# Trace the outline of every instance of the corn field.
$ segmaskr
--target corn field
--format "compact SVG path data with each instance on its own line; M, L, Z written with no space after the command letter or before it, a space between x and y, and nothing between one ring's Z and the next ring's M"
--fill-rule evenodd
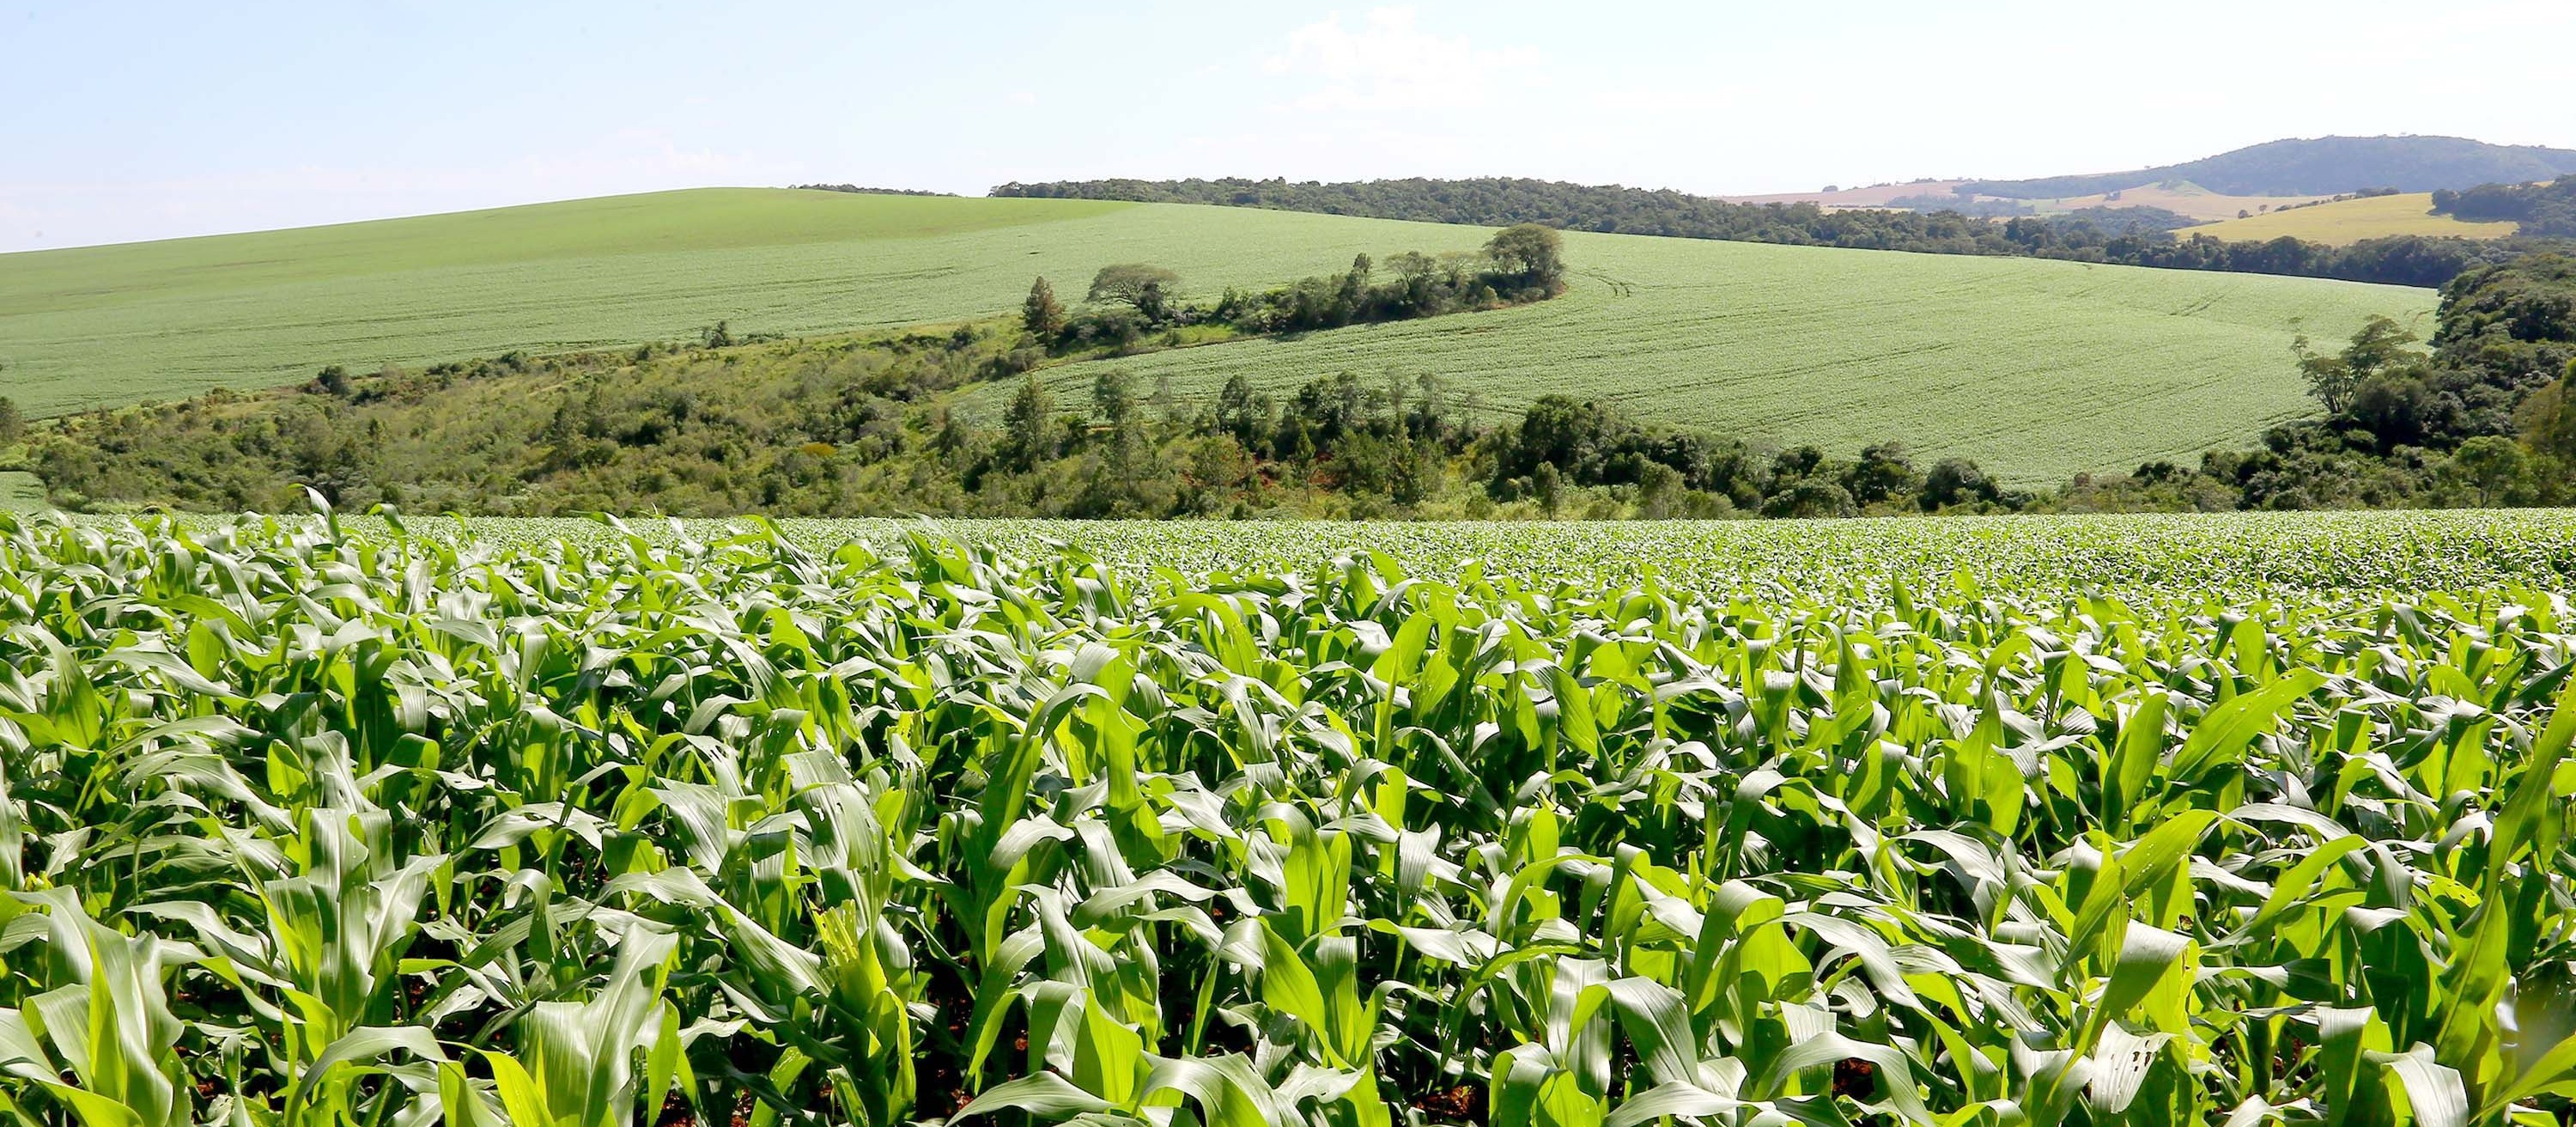
M2569 845L2576 611L2559 591L2517 584L2288 596L2182 581L2117 596L2066 586L1909 585L1868 570L1725 590L1532 580L1470 564L1434 573L1358 550L1325 567L1137 574L1069 546L1013 553L923 534L817 547L769 531L498 543L312 520L94 526L0 522L0 1121L92 1127L966 1123L1266 1127L1962 1124L2567 1124L2576 1105L2576 854Z

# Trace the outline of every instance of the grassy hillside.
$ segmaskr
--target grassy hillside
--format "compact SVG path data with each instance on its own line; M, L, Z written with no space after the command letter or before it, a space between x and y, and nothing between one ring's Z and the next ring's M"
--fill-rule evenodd
M2365 239L2409 235L2436 237L2452 236L2476 239L2509 238L2518 232L2514 222L2472 222L2433 213L2431 193L2409 193L2329 202L2241 218L2185 230L2182 235L2206 235L2232 241L2262 241L2285 236L2335 246L2347 246Z
M1472 249L1484 232L1327 216L1127 205L1087 201L920 198L768 189L714 189L620 197L330 227L0 256L0 391L34 414L300 381L329 363L370 371L381 365L676 339L725 318L737 332L811 333L955 319L1015 309L1034 274L1048 274L1074 297L1105 262L1144 260L1178 269L1188 294L1271 283L1342 268L1360 251Z
M724 317L738 330L800 333L957 319L1014 310L1033 274L1051 274L1070 298L1099 264L1138 259L1177 268L1194 294L1336 270L1359 252L1464 249L1483 242L1482 229L1252 209L1043 200L930 199L773 190L717 190L630 197L289 232L0 257L0 387L33 412L300 381L326 362L356 367L677 337ZM2374 312L2412 319L2434 304L2430 292L2281 278L1575 233L1567 252L1581 274L1568 297L1537 307L1174 352L1122 361L1148 388L1165 375L1183 395L1210 395L1237 371L1275 392L1342 370L1370 378L1433 372L1473 390L1488 411L1515 409L1549 390L1616 400L1644 419L1838 447L1905 436L1923 453L1972 455L2016 481L2041 482L2240 441L2307 407L2286 350L2296 332L2334 340ZM1078 402L1096 367L1074 364L1051 376ZM1002 390L987 389L969 409L996 411Z
M42 481L33 474L20 471L0 471L0 513L21 513L45 509L45 492Z
M2144 461L2250 441L2266 426L2310 409L2287 348L2295 334L2337 340L2375 311L2415 322L2435 305L2430 291L2320 281L2028 260L1904 254L1573 233L1566 254L1583 274L1566 297L1538 306L1069 365L1047 373L1059 398L1079 401L1101 367L1115 364L1148 388L1167 378L1182 397L1210 396L1236 373L1276 396L1317 375L1351 371L1373 382L1431 372L1475 390L1487 411L1515 411L1551 391L1616 401L1641 418L1782 442L1812 442L1837 450L1902 436L1920 451L1971 456L2017 483L2061 482L2077 471L2127 470ZM993 384L968 393L974 414L996 415L1012 387Z

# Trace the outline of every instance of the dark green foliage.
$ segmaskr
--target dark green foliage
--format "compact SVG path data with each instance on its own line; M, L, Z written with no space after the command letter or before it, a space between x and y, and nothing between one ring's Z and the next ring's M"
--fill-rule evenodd
M1961 458L1941 459L1925 477L1921 493L1922 503L1927 510L1938 511L1955 507L1990 504L1998 500L2001 492L1974 461Z
M2434 192L2433 211L2471 221L2513 221L2521 224L2520 235L2576 238L2576 176L2568 176L2546 184L2490 184L2459 192Z
M0 445L12 444L20 440L25 430L25 420L15 401L7 396L0 396Z
M1052 338L1063 329L1065 318L1064 310L1046 278L1037 277L1023 306L1022 327L1034 337L1043 340Z
M1525 222L1513 225L1498 233L1487 243L1486 252L1498 272L1525 289L1535 287L1551 294L1562 289L1565 270L1561 237L1555 230L1541 224ZM1353 278L1364 282L1365 269L1355 267Z
M2445 286L2441 328L2433 340L2438 355L2448 366L2483 369L2493 380L2524 387L2552 378L2576 353L2576 255L2538 255L2464 273Z
M1402 253L1388 259L1392 276L1380 282L1374 260L1360 254L1345 274L1310 277L1291 285L1255 293L1228 289L1212 307L1178 300L1172 292L1179 278L1171 271L1142 263L1106 266L1094 279L1087 300L1108 303L1066 318L1053 333L1037 337L1054 354L1103 349L1122 354L1145 348L1154 334L1166 334L1165 344L1183 343L1171 334L1190 328L1258 334L1302 332L1424 317L1544 299L1563 292L1565 267L1560 240L1553 230L1527 224L1495 235L1483 255Z
M1095 276L1086 295L1085 301L1121 303L1145 312L1148 300L1153 300L1159 312L1162 295L1177 285L1180 276L1170 270L1152 265L1131 263L1105 266Z
M1531 405L1517 425L1500 428L1485 440L1493 468L1487 490L1500 501L1534 497L1544 505L1559 485L1632 488L1644 516L1710 515L1745 509L1776 517L1850 516L1862 512L1895 513L1997 503L1999 496L1990 486L1974 496L1956 483L1960 467L1983 483L1972 462L1943 462L1953 475L1943 495L1916 474L1902 442L1886 442L1866 447L1855 462L1835 459L1813 446L1795 446L1766 458L1742 441L1703 432L1679 432L1641 425L1613 407L1551 394Z
M1900 442L1886 442L1863 448L1859 460L1845 476L1846 489L1856 503L1866 505L1913 499L1921 487L1921 479L1914 470L1904 444Z
M1056 436L1053 429L1054 408L1043 381L1033 376L1025 379L1004 414L1004 436L999 452L1002 462L1012 469L1024 472L1054 458L1056 451Z
M2338 354L2314 353L2306 336L2301 336L2292 344L2303 376L2309 384L2311 394L2330 415L2343 413L2351 407L2359 390L2411 357L2405 347L2419 339L2389 317L2373 315L2353 337L2351 345Z

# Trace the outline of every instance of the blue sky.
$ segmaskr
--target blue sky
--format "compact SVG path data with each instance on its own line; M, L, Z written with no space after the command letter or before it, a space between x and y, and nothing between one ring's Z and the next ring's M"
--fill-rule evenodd
M1743 194L1942 176L2025 176L2169 163L2282 136L2429 132L2576 148L2576 100L2536 45L2576 43L2576 4L2563 0L2170 0L2146 5L1988 0L1353 4L1343 5L746 2L742 3L120 3L0 0L0 251L287 226L685 186L843 181L977 193L1000 181L1116 176L1279 175L1308 179L1505 174Z

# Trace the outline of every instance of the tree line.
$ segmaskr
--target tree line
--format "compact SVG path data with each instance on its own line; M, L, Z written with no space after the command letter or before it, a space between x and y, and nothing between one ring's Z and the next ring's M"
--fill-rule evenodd
M1561 235L1538 224L1518 224L1496 233L1479 252L1429 254L1411 250L1389 257L1383 271L1370 255L1360 253L1343 274L1314 277L1260 292L1228 288L1213 304L1193 303L1176 296L1180 277L1169 269L1145 263L1111 264L1096 272L1078 309L1067 309L1046 277L1037 277L1024 301L1021 321L1029 343L1006 359L1008 371L1025 371L1048 359L1105 349L1130 353L1158 333L1166 346L1222 335L1291 333L1418 318L1544 300L1563 293L1566 274Z
M2517 221L2522 237L2576 238L2576 176L2566 176L2547 183L2523 184L2491 184L2459 192L2441 191L2433 194L2433 212L2471 221Z
M2398 235L2338 248L2285 237L2264 242L2239 242L2113 223L2101 211L2073 216L2027 216L2000 223L1954 211L1829 210L1812 204L1740 204L1669 191L1505 178L1440 180L1415 179L1336 183L1244 179L1152 181L1124 179L1000 185L993 196L1198 203L1485 226L1537 223L1565 230L1947 254L2032 257L2166 268L2314 277L2433 288L2470 269L2549 247L2523 242Z

